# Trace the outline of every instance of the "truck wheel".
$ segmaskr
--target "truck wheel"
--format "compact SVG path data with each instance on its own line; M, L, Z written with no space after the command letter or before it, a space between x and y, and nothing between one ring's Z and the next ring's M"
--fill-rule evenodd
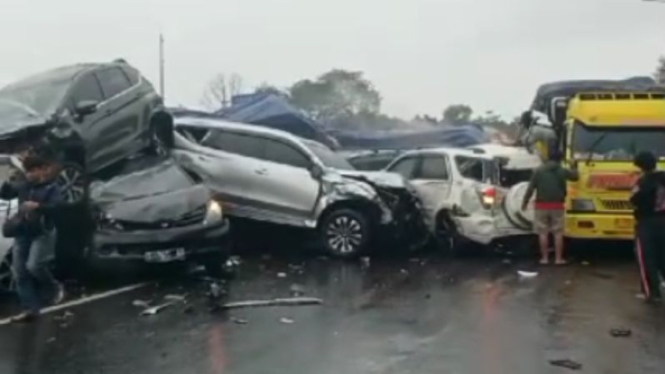
M320 235L324 249L332 256L342 258L349 258L354 257L366 251L370 241L371 230L369 222L365 215L357 211L349 209L338 209L325 216L320 225Z

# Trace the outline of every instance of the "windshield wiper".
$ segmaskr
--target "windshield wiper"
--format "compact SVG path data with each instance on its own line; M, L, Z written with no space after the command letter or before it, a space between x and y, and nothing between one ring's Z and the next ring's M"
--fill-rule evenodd
M590 162L597 147L609 134L609 132L604 132L606 133L601 134L592 144L589 148L588 152L589 152L588 156L585 162L587 166Z

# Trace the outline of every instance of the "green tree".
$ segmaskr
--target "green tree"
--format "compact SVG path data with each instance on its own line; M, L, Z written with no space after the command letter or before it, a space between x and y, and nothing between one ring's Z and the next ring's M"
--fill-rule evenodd
M471 107L467 105L461 104L455 104L447 107L443 112L443 122L446 123L458 124L463 123L467 123L470 121L473 111Z
M315 119L323 123L331 123L339 118L357 115L361 113L370 114L378 114L380 110L381 96L370 81L364 78L362 72L334 69L320 76L315 80L302 80L295 83L289 90L292 103L302 109Z
M665 86L665 56L664 56L659 59L659 61L658 66L656 71L655 76L656 81L660 84L664 84Z

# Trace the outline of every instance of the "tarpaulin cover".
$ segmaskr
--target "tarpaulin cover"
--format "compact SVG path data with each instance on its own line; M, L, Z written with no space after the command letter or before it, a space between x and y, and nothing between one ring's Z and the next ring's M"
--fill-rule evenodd
M551 100L556 97L571 97L582 92L605 91L645 91L649 90L660 91L665 91L665 87L661 86L656 86L656 82L651 77L636 77L623 80L577 80L553 82L541 85L532 104L531 109L548 114Z
M229 108L220 110L214 113L219 118L234 122L260 125L288 132L300 137L317 141L325 144L329 146L335 146L333 139L327 135L322 127L288 102L284 97L275 94L265 93L258 93L250 95L241 95L234 98L233 105Z
M400 132L338 132L334 133L342 148L349 149L410 149L435 146L465 147L489 142L489 136L485 133L481 127L474 125L457 125L453 126L447 126L433 130Z

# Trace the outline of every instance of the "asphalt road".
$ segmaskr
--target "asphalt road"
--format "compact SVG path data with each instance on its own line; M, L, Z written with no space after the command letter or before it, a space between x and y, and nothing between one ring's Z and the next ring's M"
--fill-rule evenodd
M151 283L145 287L65 309L72 315L64 318L64 309L47 315L33 325L0 325L0 374L84 374L283 373L296 374L383 373L507 373L565 373L571 370L551 365L550 360L570 359L582 365L580 373L662 373L665 366L665 308L646 305L635 297L639 278L629 254L609 255L597 250L565 268L537 267L528 259L494 255L469 257L453 260L437 256L371 259L368 267L360 262L345 263L317 258L282 260L257 257L243 259L238 278L228 284L228 301L289 297L295 289L324 300L324 306L272 307L211 312L206 294L210 284L193 276ZM186 295L188 307L181 301L152 316L138 316L142 309L131 304L141 298L159 305L168 294ZM610 336L610 329L631 329L632 336L620 338ZM518 270L539 272L533 279L519 278Z

